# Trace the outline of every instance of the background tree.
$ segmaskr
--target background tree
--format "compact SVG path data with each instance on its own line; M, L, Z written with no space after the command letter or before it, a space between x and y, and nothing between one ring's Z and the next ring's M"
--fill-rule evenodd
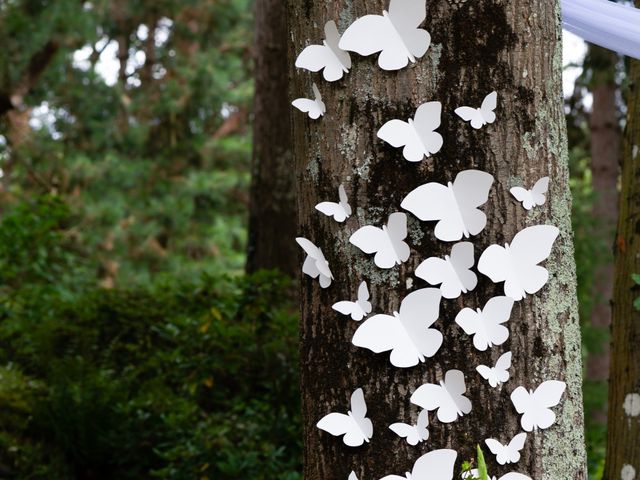
M613 300L611 367L610 372L607 452L604 479L633 478L640 470L640 423L639 419L640 397L640 356L637 347L640 336L640 314L637 300L639 279L636 275L640 272L640 241L637 231L637 219L640 214L640 192L638 182L640 174L640 85L640 61L631 60L628 83L629 89L627 101L627 123L624 137L621 178L620 207L615 253L615 276Z
M531 385L550 378L563 378L568 385L555 428L530 437L517 469L541 479L586 478L582 426L581 363L570 216L566 138L560 94L558 5L554 2L441 2L428 3L427 27L434 41L427 55L415 65L394 74L379 70L374 58L355 58L354 68L345 80L332 85L319 81L328 113L317 123L300 118L293 123L298 192L300 233L323 248L337 281L328 290L320 290L316 282L304 278L302 288L301 361L306 480L345 478L353 468L361 479L407 471L422 451L450 446L459 450L461 460L474 458L474 445L491 434L515 434L519 428L507 394L518 384ZM412 259L401 268L383 272L347 242L350 234L362 225L383 223L410 190L427 181L447 182L465 168L478 168L492 173L497 179L485 209L490 220L484 232L474 239L477 255L490 243L505 243L523 226L549 222L558 226L562 233L547 264L553 276L544 291L516 305L512 318L510 340L503 348L514 353L513 377L502 392L490 391L473 370L474 364L497 359L499 352L480 356L452 321L462 302L443 302L439 326L446 340L438 355L419 368L400 370L390 367L387 356L356 349L348 342L358 325L337 317L330 307L334 301L351 297L362 279L368 280L377 311L392 312L408 291L406 281L421 258L448 253L452 245L436 242L432 235L432 226L411 221L409 241L415 249ZM414 419L417 410L409 405L408 394L425 381L434 381L450 368L464 369L474 411L449 427L432 421L428 446L410 448L385 427L396 421ZM418 104L428 100L442 100L444 147L433 159L409 165L399 153L376 139L375 132L387 119L412 117ZM328 19L338 19L341 32L359 15L382 12L388 2L360 0L306 3L288 2L293 42L289 64L303 47L322 36L322 26ZM373 441L360 451L346 448L339 440L319 432L314 424L329 411L346 406L351 392L362 385L376 429ZM479 104L492 89L499 92L498 122L476 133L452 114L456 106ZM552 178L547 204L529 215L510 196L508 189L516 184L530 185L546 174ZM313 212L317 201L332 198L339 183L344 183L356 212L343 226ZM500 289L486 280L463 303L480 306ZM309 76L293 69L292 96L308 95L312 86ZM507 470L491 462L490 471L497 475Z
M291 108L288 95L289 87L287 48L289 36L286 21L286 3L279 0L257 0L255 6L255 29L256 33L254 47L255 71L255 91L253 107L253 154L249 217L249 232L247 262L247 269L250 273L260 269L277 269L293 277L299 269L294 243L289 240L295 236L296 224L295 220L296 208L290 121Z

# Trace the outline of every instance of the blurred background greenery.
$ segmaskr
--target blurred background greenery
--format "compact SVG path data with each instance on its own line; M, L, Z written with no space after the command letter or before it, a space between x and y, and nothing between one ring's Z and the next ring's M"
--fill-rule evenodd
M14 92L24 81L31 82L23 102L0 117L0 478L37 479L301 479L296 307L288 301L291 281L272 273L244 274L251 158L252 40L252 0L156 0L152 1L0 0L0 92ZM592 67L585 59L574 93L567 101L579 286L585 359L607 343L606 330L592 326L594 272L610 259L610 233L594 217L588 104ZM593 412L605 411L606 382L585 382L590 467L595 479L604 457L604 425ZM615 91L624 93L624 65L618 62ZM105 57L118 64L109 70Z

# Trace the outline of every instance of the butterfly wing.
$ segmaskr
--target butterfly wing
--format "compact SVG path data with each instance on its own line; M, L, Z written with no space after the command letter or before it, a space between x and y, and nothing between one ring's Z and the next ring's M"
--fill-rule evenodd
M522 187L514 187L510 189L510 193L520 202L521 202L523 206L526 210L530 210L535 204L535 202L532 193L528 190Z
M498 480L531 480L531 478L525 475L520 473L511 472L499 478L501 479Z
M354 320L361 320L365 316L372 312L372 305L369 301L370 296L366 282L362 281L360 285L358 291L358 297L357 304L362 313L362 317L359 319L354 318Z
M423 104L417 109L413 126L423 146L424 153L429 156L438 152L441 148L443 144L443 139L441 135L434 131L441 125L441 112L442 106L440 102L428 102Z
M509 372L511 366L512 354L510 351L502 354L497 361L494 368L495 376L498 383L504 383L508 380L510 375Z
M451 299L457 298L461 295L463 288L460 280L456 274L449 261L435 257L431 257L420 264L415 271L416 276L423 279L432 285L441 285L440 289L444 298Z
M325 38L326 44L331 50L342 66L344 71L348 71L351 67L351 60L350 55L339 47L339 43L341 37L334 21L332 20L325 23Z
M465 121L470 122L471 126L475 129L480 129L484 124L484 120L481 111L478 109L466 106L461 106L463 107L456 108L454 112L457 115Z
M456 315L455 321L465 332L468 335L473 336L473 342L476 349L480 351L485 351L488 347L490 343L483 327L483 319L481 314L469 308L465 308Z
M462 219L456 212L458 211L457 203L452 190L445 186L435 182L430 182L416 188L405 197L401 204L402 208L412 213L418 218L423 221L438 221L435 230L435 235L439 240L446 241L456 241L462 238L464 230Z
M358 426L349 415L337 413L330 413L321 419L317 424L318 428L327 432L334 436L344 435L343 442L350 446L358 446L363 444L365 440ZM350 443L346 443L348 438Z
M452 248L449 262L465 291L468 292L474 290L477 285L477 275L470 270L475 265L474 250L474 245L470 242L462 242L455 244Z
M545 194L547 193L549 184L549 177L543 177L537 181L531 191L532 200L535 206L541 206L546 202L546 198Z
M343 77L344 73L343 66L332 50L327 45L310 45L303 50L299 55L296 60L295 66L313 72L317 72L324 69L323 76L325 80L331 82L339 80Z
M403 263L408 260L410 253L410 248L404 241L407 236L407 217L405 213L399 212L389 215L387 226L387 235L397 258L396 263Z
M489 449L496 457L497 462L501 465L507 464L508 452L508 448L503 445L498 441L494 439L485 439L485 443Z
M398 317L386 315L374 315L366 320L356 331L352 339L352 343L356 346L369 349L375 353L379 353L387 351L392 351L390 358L392 365L402 368L406 368L414 366L418 364L420 360L420 355L416 347L411 339L406 332Z
M347 51L353 51L363 56L368 56L386 49L401 49L400 40L395 33L391 24L387 19L380 15L365 15L351 24L343 34L339 42L339 49Z
M414 426L403 423L395 423L389 426L390 431L391 430L399 436L406 439L407 443L413 446L417 445L420 440L416 427Z
M439 289L429 288L413 291L402 301L399 313L399 318L405 330L419 353L426 357L432 357L439 349L442 344L443 338L442 334L437 330L429 327L435 323L439 316L439 312L441 297Z
M498 382L497 376L496 376L494 368L489 367L484 365L480 365L476 367L476 371L486 380L489 382L490 386L494 388L497 386Z
M465 170L458 174L453 184L453 190L457 206L459 210L466 229L470 235L477 235L485 228L487 220L486 215L478 208L487 202L489 194L494 178L491 174L477 170Z
M358 312L359 308L356 302L346 301L340 301L332 305L332 309L333 309L344 315L348 315L352 316Z
M351 409L352 419L356 422L364 436L365 441L368 441L371 437L373 433L373 426L370 419L366 418L367 408L362 388L358 388L353 392L350 400L351 404Z
M315 206L316 210L317 210L326 215L334 218L337 222L341 223L345 221L347 217L347 215L344 209L340 204L333 202L321 202Z
M522 432L513 437L506 449L505 455L506 459L506 463L516 463L520 460L521 456L520 452L523 448L527 437L527 433Z
M411 477L417 480L423 479L436 480L452 480L454 475L454 469L457 456L457 452L449 449L442 449L432 451L420 457L415 463L412 472Z
M510 258L514 275L511 279L505 280L505 294L517 300L524 296L525 292L532 295L537 292L546 284L549 275L547 269L536 265L548 258L559 231L557 227L549 225L538 225L523 229L515 235L510 247Z
M304 98L300 98L293 101L292 104L293 106L304 113L307 113L310 118L315 120L324 114L324 112L320 105L314 100Z
M351 207L348 202L348 198L345 189L343 185L340 185L338 190L339 196L339 203L342 208L344 211L347 218L351 215L352 211Z
M453 400L456 405L458 410L463 414L467 414L471 411L472 407L470 400L464 396L466 388L463 371L455 370L449 370L445 375L444 386L448 394ZM456 419L458 414L456 413Z
M478 271L491 279L492 283L498 283L513 277L512 271L511 259L509 253L505 248L498 245L490 245L482 254L478 262ZM520 300L522 296L518 298L512 297L516 300Z
M521 425L524 430L528 432L532 431L537 426L536 419L536 410L538 409L534 402L533 397L524 387L520 386L513 391L510 397L515 408L518 413L522 414Z
M556 380L543 382L535 391L532 396L532 402L535 406L531 421L535 428L545 429L550 427L555 422L556 416L550 408L556 406L559 402L566 388L566 383ZM525 422L524 417L529 412L525 412L522 421Z
M482 116L484 121L483 123L487 123L491 124L496 120L496 116L494 111L497 106L497 92L494 91L487 95L483 101L480 110Z
M382 229L372 226L365 226L356 231L349 239L350 243L362 250L364 253L371 254L376 253L375 262L378 267L383 268L391 268L396 265L397 258L389 237Z
M514 302L512 298L504 296L498 296L490 299L486 304L482 312L483 329L485 333L490 346L503 344L509 338L509 331L503 324L509 320Z
M395 119L387 122L377 131L377 137L388 143L395 148L404 147L403 151L403 155L406 160L413 162L418 162L422 160L425 155L424 148L412 125L407 122Z
M349 476L348 479L349 480L358 480L358 479L354 471L352 471Z

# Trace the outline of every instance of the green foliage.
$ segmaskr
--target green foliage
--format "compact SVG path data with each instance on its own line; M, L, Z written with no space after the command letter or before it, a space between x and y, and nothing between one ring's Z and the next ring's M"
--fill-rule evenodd
M483 452L479 445L477 445L477 456L478 466L479 480L488 480L488 475L487 468Z
M0 330L0 339L10 347L1 353L0 361L11 374L0 389L0 426L5 435L0 440L7 446L0 458L20 478L67 478L71 471L76 478L155 478L174 479L299 478L299 405L297 387L297 323L288 306L281 303L289 283L268 273L236 280L203 276L200 280L181 284L161 283L145 289L87 290L70 301L57 297L47 299L47 304L36 309L22 308L19 315L6 314Z
M640 274L634 274L632 275L633 281L637 284L635 285L640 285ZM634 301L634 307L639 310L640 310L640 297Z

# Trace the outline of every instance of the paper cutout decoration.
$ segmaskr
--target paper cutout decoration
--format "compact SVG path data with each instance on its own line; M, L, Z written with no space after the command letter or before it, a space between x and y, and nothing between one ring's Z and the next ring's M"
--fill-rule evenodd
M405 297L401 303L399 312L394 312L393 316L381 314L375 315L367 319L356 331L351 342L356 346L366 348L376 353L391 351L390 358L391 364L402 369L414 366L435 354L442 344L443 336L438 330L430 328L438 318L441 295L439 289L427 288L414 291Z
M504 465L508 463L516 463L520 460L521 456L520 452L523 448L527 437L526 433L522 432L513 437L513 439L506 445L502 445L498 440L492 439L486 439L485 442L489 449L496 457L497 462L501 465Z
M494 179L492 175L478 170L466 170L459 173L453 183L449 182L447 186L435 182L431 182L420 186L408 194L402 202L401 207L411 212L422 221L438 221L435 228L435 237L443 241L460 241L463 236L467 238L471 235L476 235L482 231L486 225L487 217L479 208L487 202L490 189Z
M527 391L524 387L520 386L513 391L511 395L512 402L517 412L522 414L521 423L523 430L530 432L534 430L549 428L555 421L557 415L549 408L557 406L566 388L565 382L553 380L544 382L534 391Z
M410 255L410 247L403 241L407 236L407 218L405 213L394 213L389 216L387 225L380 228L372 226L366 226L361 228L351 235L349 241L365 253L370 254L375 253L374 262L378 267L386 269L391 268L407 261Z
M478 270L489 278L495 283L504 282L504 294L517 301L522 300L528 294L535 294L548 282L549 274L545 268L537 265L549 257L554 242L559 234L558 227L547 225L539 225L523 229L515 235L511 244L507 244L503 247L496 245L489 246L480 257L478 264Z
M484 309L478 309L475 311L470 308L465 308L459 312L454 321L469 335L473 335L473 343L475 348L480 351L485 351L489 347L496 345L501 345L509 338L509 331L503 324L509 320L514 302L512 298L504 296L498 296L490 299L485 305Z
M358 480L358 479L354 471L352 471L349 476L348 479L349 480Z
M436 130L441 124L441 102L428 102L421 105L417 110L414 119L410 119L406 122L398 119L390 120L381 127L377 133L378 137L396 148L403 147L403 157L410 162L418 162L438 152L443 144L443 138Z
M498 479L494 476L489 478L492 480L533 480L524 474L511 472L506 474ZM476 478L480 478L479 469L473 469L468 472L464 472L461 474L461 478L464 479Z
M472 243L468 242L461 242L456 244L452 247L451 254L443 259L432 257L422 262L415 271L415 275L433 285L440 285L443 298L452 299L458 298L462 293L466 293L473 290L477 284L477 277L475 273L470 270L473 266L475 262L474 255L474 247Z
M471 411L472 407L470 400L463 395L466 391L464 376L463 372L456 370L449 370L445 375L445 379L438 384L425 384L419 387L411 396L410 401L422 408L429 411L437 410L437 416L439 421L443 423L450 423L456 420L460 416L467 414Z
M546 202L546 198L545 194L547 193L549 184L549 177L543 177L536 182L532 189L528 190L522 187L514 187L510 189L510 193L519 201L526 210L530 210L537 206L541 206Z
M370 298L367 285L365 281L363 281L358 288L358 297L355 302L347 301L343 301L333 304L332 308L340 313L344 315L350 315L353 320L360 321L372 311L372 306L368 299Z
M338 190L339 196L339 203L331 202L322 202L316 205L315 209L326 215L334 218L334 220L340 223L344 222L348 218L349 218L352 212L351 206L349 205L347 196L343 185L340 185Z
M441 449L429 452L419 458L414 465L411 473L407 472L404 477L397 475L387 475L380 480L452 480L454 475L454 468L457 455L456 451L448 449Z
M457 115L465 121L469 122L474 129L481 129L484 125L493 123L496 119L495 111L497 104L497 92L494 91L485 97L480 108L474 108L466 106L460 107L455 110L456 115Z
M296 59L295 66L313 72L317 72L324 69L323 76L326 81L333 82L341 79L345 73L348 73L351 66L351 60L350 55L339 47L340 37L337 27L334 21L328 21L325 25L324 29L325 33L325 39L322 45L310 45L303 50Z
M356 447L360 446L369 441L373 434L373 425L370 419L366 418L367 408L364 397L363 390L360 387L351 394L351 409L347 414L335 413L331 413L322 418L317 424L318 428L327 432L334 436L339 436L343 435L343 441L347 446Z
M490 386L494 388L506 382L510 378L509 369L511 365L512 356L511 352L506 352L498 359L494 367L490 367L483 365L476 366L476 371L486 380L489 382Z
M302 268L303 273L314 279L318 278L321 287L326 288L330 286L333 278L329 265L323 254L321 249L317 247L310 241L299 236L296 241L303 249L307 255Z
M356 52L364 57L381 52L378 61L380 68L391 71L401 69L407 66L409 61L414 62L427 52L431 39L429 33L425 30L417 28L426 20L426 6L424 0L391 0L388 12L384 10L383 15L367 15L356 20L344 33L339 43L339 47L343 50Z
M426 441L429 437L429 432L427 428L429 424L428 411L422 410L418 417L416 425L411 425L401 422L390 425L389 428L400 437L405 438L408 444L414 446L421 442Z
M310 118L315 120L322 116L326 113L326 107L323 101L320 93L315 83L312 86L315 97L314 99L300 98L293 101L292 105L303 113L307 113Z

